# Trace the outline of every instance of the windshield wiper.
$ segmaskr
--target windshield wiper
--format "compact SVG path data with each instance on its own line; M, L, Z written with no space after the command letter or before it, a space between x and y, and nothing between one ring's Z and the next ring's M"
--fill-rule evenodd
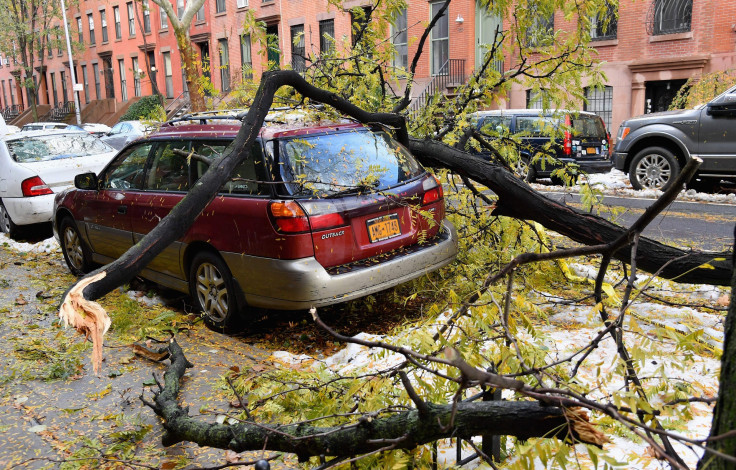
M322 197L326 199L337 198L348 195L359 195L365 193L369 193L373 192L378 186L380 182L377 181L373 183L362 182L355 186L350 187L339 191L333 192Z

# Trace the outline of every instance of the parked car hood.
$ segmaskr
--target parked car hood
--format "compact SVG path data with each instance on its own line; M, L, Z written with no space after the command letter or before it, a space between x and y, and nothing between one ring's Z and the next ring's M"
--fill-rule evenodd
M625 121L627 124L636 123L643 125L647 125L647 121L654 121L658 123L664 123L662 122L670 123L685 118L696 118L700 115L702 107L692 109L665 111L646 114L631 118Z
M27 169L35 173L55 192L59 192L72 185L74 181L74 177L79 174L91 171L97 173L116 155L116 151L101 154L88 156L67 158L46 161L18 163L18 165Z

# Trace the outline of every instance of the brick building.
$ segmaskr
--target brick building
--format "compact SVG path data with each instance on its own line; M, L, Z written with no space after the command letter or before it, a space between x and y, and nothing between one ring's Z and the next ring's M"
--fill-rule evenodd
M585 89L589 102L580 105L601 114L613 132L624 118L663 108L686 79L704 73L736 67L736 3L732 0L621 0L617 19L607 29L599 28L591 35L608 80L605 90ZM73 58L77 79L84 89L79 93L83 120L113 122L131 101L151 93L153 79L172 109L184 102L186 86L174 35L166 16L151 0L81 0L78 5L67 10L72 36L87 46ZM207 0L192 24L190 34L198 52L210 66L206 71L218 93L215 100L227 99L227 92L239 81L257 79L270 61L299 70L305 63L302 57L331 46L323 37L350 38L353 15L328 6L327 0ZM482 57L482 43L489 43L498 24L503 28L504 21L481 12L473 0L454 0L430 37L429 45L417 70L414 94L418 96L434 77L456 73L466 77ZM73 99L69 63L65 47L54 48L46 55L43 69L36 67L41 115ZM440 7L441 1L409 0L406 12L398 18L392 37L399 53L395 65L405 66L415 52L416 42L410 39L421 34L423 26ZM0 69L0 110L14 106L28 109L28 98L19 85L18 69L11 58L3 57ZM267 32L278 36L278 52L263 53L264 47L243 34L243 23L248 10L267 24ZM513 86L504 104L511 108L535 106L534 97L525 88ZM572 24L556 13L550 26L563 30ZM369 0L346 0L346 8L367 7ZM146 58L156 70L148 76ZM179 11L183 11L184 0L176 0ZM295 45L293 39L303 33L303 40Z

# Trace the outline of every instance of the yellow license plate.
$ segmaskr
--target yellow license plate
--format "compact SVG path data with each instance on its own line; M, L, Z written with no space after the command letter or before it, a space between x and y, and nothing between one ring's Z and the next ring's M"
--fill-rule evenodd
M380 217L369 220L366 223L370 242L372 243L392 238L400 235L401 233L397 214L391 214Z
M587 154L595 154L597 153L596 148L587 148Z

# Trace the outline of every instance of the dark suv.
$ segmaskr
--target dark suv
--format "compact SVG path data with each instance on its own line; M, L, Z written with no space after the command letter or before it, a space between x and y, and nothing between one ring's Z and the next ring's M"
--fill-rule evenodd
M477 128L481 133L494 131L490 138L513 137L514 146L519 152L516 169L518 174L530 182L540 177L550 177L553 171L567 164L574 164L587 173L606 173L612 169L610 154L610 137L601 118L593 113L580 111L529 109L510 109L478 112L474 116ZM563 182L557 177L552 177L555 183Z
M708 103L695 109L654 113L641 116L624 121L620 126L614 152L615 167L629 174L633 189L667 189L690 158L699 157L703 161L693 179L688 183L689 187L701 190L713 190L722 180L736 181L736 87L732 87Z
M305 123L264 125L249 159L243 162L186 233L148 264L141 275L156 282L190 294L204 313L207 324L221 331L235 328L249 308L298 309L342 302L395 286L450 263L456 256L456 232L446 219L442 186L408 151L383 131L347 122L327 125ZM224 152L238 134L240 122L203 120L164 124L159 131L126 146L98 175L91 173L77 176L76 187L56 197L54 228L69 268L78 275L91 269L92 263L107 263L117 258L147 234L186 194L217 156Z

